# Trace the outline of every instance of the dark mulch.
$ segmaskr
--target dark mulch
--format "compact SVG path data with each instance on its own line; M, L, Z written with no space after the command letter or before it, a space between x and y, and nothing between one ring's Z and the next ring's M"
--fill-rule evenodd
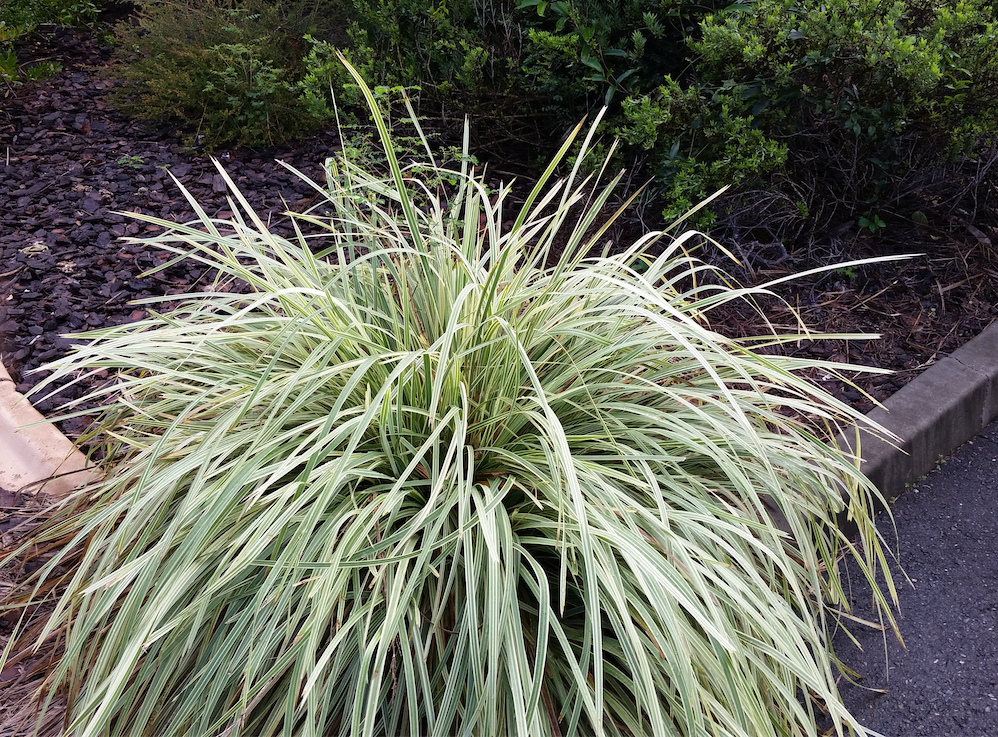
M0 673L0 737L15 737L33 733L38 717L33 697L41 678L40 672L52 653L35 653L28 650L6 662ZM0 548L7 550L14 548L25 534L38 523L39 515L44 514L44 501L36 495L19 493L0 488ZM6 598L13 587L42 562L33 558L29 560L18 560L0 569L0 598ZM65 701L59 696L44 713L38 733L39 737L62 734L61 726L65 715ZM0 650L5 649L20 618L21 611L8 610L0 613ZM40 622L51 609L50 603L31 612L33 621Z
M202 268L192 263L176 265L148 277L142 274L168 260L165 253L123 241L124 237L155 233L160 229L120 213L136 212L184 223L196 216L170 175L181 181L211 217L230 217L224 182L208 156L185 148L179 132L127 119L111 108L105 98L112 83L97 76L94 69L109 59L109 51L86 34L61 28L39 37L37 54L60 57L65 70L54 79L13 89L0 111L0 351L19 391L28 391L44 374L30 372L65 353L73 341L61 335L141 319L145 310L130 303L135 299L194 291L208 279ZM281 159L321 182L324 160L336 150L337 137L326 134L266 151L241 150L214 152L260 216L278 233L290 236L285 210L304 209L316 192L276 162ZM84 384L37 404L42 413L50 412L60 400L76 398L87 388ZM71 424L66 430L74 435L80 428ZM30 48L21 50L21 58L30 57Z

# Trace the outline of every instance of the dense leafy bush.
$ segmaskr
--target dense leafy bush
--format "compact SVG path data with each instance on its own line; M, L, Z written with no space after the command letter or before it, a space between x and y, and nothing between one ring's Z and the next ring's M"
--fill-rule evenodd
M514 37L517 31L503 10L490 10L471 0L449 0L436 4L412 0L285 0L275 3L264 0L139 0L138 23L121 23L117 35L122 48L118 73L132 84L118 100L129 111L148 118L194 124L191 138L211 147L227 143L246 144L270 143L293 137L329 121L335 113L331 92L338 95L340 104L358 104L362 100L334 55L341 47L370 84L385 87L425 88L427 95L456 104L495 96L496 89L505 89L505 64L515 64Z
M422 0L351 0L345 3L345 16L352 20L350 31L354 51L367 57L361 59L376 79L407 85L417 84L432 87L439 98L458 93L466 99L491 95L503 91L511 67L516 65L519 52L518 31L509 3L500 1L488 3L472 0L448 0L430 4Z
M938 164L998 144L998 29L993 6L980 0L953 0L941 3L901 0L886 2L839 0L805 0L792 4L774 0L760 0L747 7L703 21L702 38L691 46L698 57L699 86L712 94L712 105L723 106L790 147L791 179L800 182L817 172L824 185L818 196L838 198L844 206L842 215L875 220L877 209L889 205Z
M618 97L654 89L664 74L678 74L687 64L684 39L696 20L718 6L714 3L695 5L647 0L577 1L497 0L488 3L469 0L442 0L434 4L419 0L339 0L342 17L350 19L347 44L353 62L371 84L418 86L437 97L472 105L499 99L509 109L526 104L534 110L555 114L556 125L568 124ZM335 59L332 49L325 49L325 57ZM330 65L333 74L343 70ZM338 81L350 84L345 76Z
M786 180L790 207L805 216L817 200L837 201L836 217L863 216L875 223L877 210L916 188L934 166L994 143L998 108L998 34L993 6L981 0L955 0L931 4L915 0L880 2L758 0L742 4L651 3L638 1L609 3L604 14L582 2L530 2L556 18L556 27L530 34L566 54L576 54L589 73L581 75L567 62L542 80L546 89L578 92L579 81L602 86L606 99L619 99L622 108L613 119L616 133L635 148L631 152L662 189L668 218L675 217L718 188L725 185L772 186ZM587 102L595 98L591 85Z
M507 7L486 30L464 5L445 1L432 13L426 4L397 2L386 17L372 12L382 5L355 0L350 7L369 23L356 26L363 43L355 45L371 80L462 90L468 96L481 91L456 72L473 57L490 59L485 88L517 104L555 113L555 126L562 126L605 103L614 105L608 124L630 147L627 162L655 180L671 220L723 185L783 189L784 218L798 221L783 231L851 217L874 229L881 211L934 177L936 168L994 144L998 113L998 37L993 6L981 0L861 2L760 0L746 4L616 0L612 2L519 0L515 10ZM436 39L460 39L453 54L433 54ZM396 22L402 28L420 28L427 43L392 32ZM497 39L505 39L503 64L497 64ZM716 214L705 209L698 222L707 226Z
M233 73L232 44L243 44L269 64L260 74L279 70L282 96L296 86L308 118L317 123L333 116L330 89L348 104L362 102L352 82L336 59L336 50L343 50L371 86L419 88L425 98L450 106L497 115L528 112L553 114L553 136L612 97L618 87L630 94L656 85L663 74L684 68L682 36L694 16L701 17L713 4L688 13L681 4L660 22L653 11L659 2L582 3L480 2L473 0L327 0L313 5L302 3L280 5L281 23L266 14L260 0L233 3L220 0L192 0L179 4L155 0L142 0L141 26L122 25L121 38L132 59L125 67L128 77L143 87L134 109L156 117L190 120L193 113L234 105L255 86L229 83L224 91L207 76L241 77ZM311 31L305 61L263 51L275 42L284 43L304 27ZM238 139L238 127L198 113L202 133L219 141ZM275 82L267 79L255 87L272 88ZM195 51L181 54L179 41ZM279 27L279 39L266 31ZM253 123L237 116L232 122ZM617 60L631 66L619 70Z
M369 80L381 84L428 85L440 96L454 93L465 101L505 93L536 98L540 106L557 113L561 122L578 120L578 114L591 111L612 100L615 92L633 93L652 89L666 73L678 74L687 63L684 40L695 19L721 5L711 2L695 5L657 0L580 0L553 2L538 0L442 0L433 4L420 0L339 0L342 16L351 19L349 34L357 68L370 75Z
M515 78L521 55L521 32L515 11L507 0L484 3L477 0L442 0L432 3L421 0L333 0L334 14L345 21L341 30L327 33L325 38L310 38L313 47L307 62L308 72L300 87L312 113L321 119L333 116L332 92L342 104L363 106L360 93L336 57L342 51L371 87L410 89L431 101L468 112L475 109L480 112L512 109L512 100L507 96L517 93Z
M680 218L697 203L721 187L756 182L765 174L781 170L787 159L788 145L767 136L756 124L752 115L742 115L742 106L719 100L719 96L706 97L700 87L683 88L668 76L655 93L626 98L615 133L641 152L632 152L645 172L654 179L665 203L664 215L668 222ZM697 222L702 228L711 225L717 213L707 208L698 215Z
M769 190L784 209L753 218L777 238L851 217L873 229L883 223L881 213L938 176L938 168L994 144L998 106L998 35L993 7L982 0L799 1L769 0L741 3L664 0L491 0L317 0L271 5L262 1L189 0L183 4L144 0L141 27L125 27L121 36L135 56L126 69L141 91L135 109L151 116L195 121L208 142L264 142L289 136L328 121L334 115L331 91L347 106L361 102L356 88L335 58L342 48L370 85L415 89L438 110L475 110L496 123L536 115L552 140L582 116L610 103L607 126L628 145L619 160L654 182L670 221L722 186ZM709 225L719 212L707 208L698 217L699 225Z
M177 225L144 216L168 230L146 242L248 284L248 294L221 288L194 296L172 313L95 333L47 382L101 370L120 372L100 424L107 450L106 481L81 491L26 543L56 553L24 586L58 601L45 629L64 647L46 682L70 695L74 735L250 735L816 735L814 699L826 703L836 727L862 730L838 699L829 637L844 599L839 556L855 557L872 582L884 561L870 512L877 494L850 456L818 439L799 419L803 411L832 424L867 421L794 373L825 364L756 352L758 345L798 339L795 334L735 342L708 329L710 310L752 293L722 286L688 252L695 235L650 234L616 255L588 256L610 226L596 221L611 192L571 175L555 183L553 162L521 207L511 212L508 186L493 193L467 164L434 178L458 183L443 202L415 169L400 167L383 120L375 112L391 173L385 179L346 160L328 162L321 209L297 219L316 236L289 241L270 234L230 182L239 218ZM834 521L846 509L860 528L861 545L851 544ZM787 533L776 527L774 508L786 518Z
M182 3L165 0L140 0L137 22L125 21L118 26L117 35L121 48L116 73L130 83L116 98L125 109L147 119L183 122L187 125L191 140L210 148L225 143L254 145L279 142L312 129L316 124L301 99L297 84L304 72L303 60L307 52L306 35L314 29L321 16L317 5L306 0L228 2L224 0L190 0Z
M729 89L748 113L769 119L802 118L801 105L814 115L832 115L850 135L884 144L910 126L937 127L955 150L964 151L982 133L993 133L996 101L998 26L992 6L980 0L962 0L931 4L908 0L889 2L806 1L790 5L772 0L760 0L750 7L719 16L710 16L703 22L703 38L692 47L701 57L698 67L703 84L720 85L729 80Z
M575 51L573 60L564 59L559 74L533 74L539 89L572 106L571 116L577 115L580 104L588 109L644 93L657 87L666 75L687 81L690 75L687 41L696 31L697 24L707 13L724 8L728 3L711 1L692 3L675 0L568 0L557 2L545 2L541 0L520 0L517 5L522 9L536 10L536 18L523 15L523 22L530 28L525 57L539 60L533 66L543 69L548 65L544 57L570 50ZM574 99L563 94L576 81L585 82L585 96Z

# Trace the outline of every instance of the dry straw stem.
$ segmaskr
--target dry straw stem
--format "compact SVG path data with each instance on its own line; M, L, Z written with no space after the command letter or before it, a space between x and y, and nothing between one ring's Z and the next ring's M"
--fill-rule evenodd
M894 591L871 514L877 493L850 458L789 417L805 413L839 427L867 421L794 373L823 363L760 353L758 345L798 339L798 334L734 341L708 329L710 309L757 292L725 286L688 252L697 237L650 234L628 248L597 252L609 224L595 224L612 190L581 174L582 154L563 179L554 179L582 126L571 136L517 212L510 212L510 187L492 191L467 160L455 171L401 165L370 93L368 98L391 169L386 179L348 161L328 162L321 207L295 218L312 235L286 240L270 233L228 177L234 219L177 225L143 216L167 231L144 242L217 270L219 289L187 295L184 306L135 324L101 330L55 368L49 387L90 370L118 372L99 422L107 456L105 482L80 491L29 543L60 547L22 589L56 601L46 628L30 642L58 641L64 652L39 698L66 692L75 735L815 735L816 703L826 704L837 730L865 733L839 701L830 635L847 603L838 573L841 557L853 557L871 582L886 576L886 594L874 585L877 606L889 618ZM859 527L859 545L839 533L834 518L845 509ZM789 534L774 524L767 499L787 518ZM221 288L231 278L249 284L246 294ZM445 199L432 182L456 181Z

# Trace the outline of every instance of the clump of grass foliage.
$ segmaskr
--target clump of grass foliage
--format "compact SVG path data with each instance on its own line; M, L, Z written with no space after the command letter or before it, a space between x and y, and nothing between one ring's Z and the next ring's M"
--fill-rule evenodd
M830 635L847 604L838 571L841 556L856 558L871 583L880 569L889 585L874 596L889 620L892 589L871 512L878 495L852 458L820 439L797 416L805 412L835 427L863 419L794 373L821 363L762 353L758 348L798 336L731 340L709 329L710 310L751 293L705 277L713 271L684 250L693 237L650 234L620 253L591 256L610 225L596 222L612 191L576 175L553 179L570 139L517 212L509 212L509 187L490 191L469 163L450 171L402 167L393 152L389 130L373 107L391 172L385 178L345 161L328 164L322 213L296 216L319 235L288 240L271 234L230 181L235 219L178 225L143 217L170 229L146 242L248 283L248 294L222 289L189 295L184 306L131 325L104 329L56 367L51 383L105 368L121 373L101 417L107 479L69 499L28 542L55 553L24 586L55 607L43 628L25 632L21 643L55 640L61 649L38 698L67 693L74 735L814 735L819 702L826 705L837 730L865 733L838 698ZM843 510L858 524L859 544L851 543L834 522ZM423 179L456 181L445 202ZM779 508L790 532L781 532L770 508Z

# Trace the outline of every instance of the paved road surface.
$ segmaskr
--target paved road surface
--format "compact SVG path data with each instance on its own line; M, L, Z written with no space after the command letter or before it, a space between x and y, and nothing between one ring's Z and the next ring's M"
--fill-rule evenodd
M876 632L858 630L862 652L840 634L835 639L836 652L847 665L863 675L863 686L887 690L881 695L843 683L841 689L847 705L864 725L888 737L998 737L998 502L998 422L993 423L894 504L901 564L914 585L900 588L901 628L906 650L891 636L887 643L889 667L885 667L883 638ZM858 585L854 590L858 610L867 599ZM884 520L885 535L891 530Z

